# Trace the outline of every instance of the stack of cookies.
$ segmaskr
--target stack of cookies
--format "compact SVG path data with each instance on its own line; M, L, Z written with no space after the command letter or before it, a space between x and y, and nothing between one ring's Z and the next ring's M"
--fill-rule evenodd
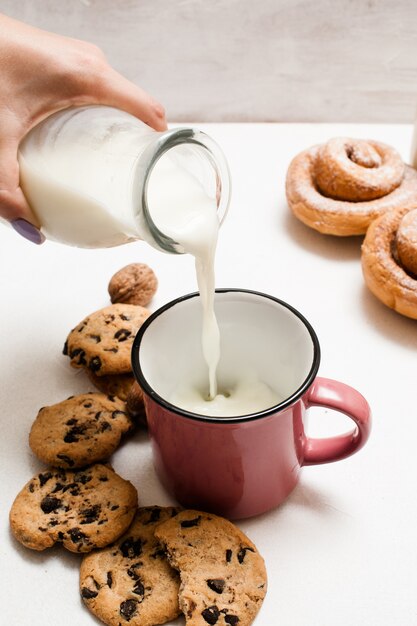
M69 356L73 367L83 369L94 386L104 393L126 401L134 381L131 365L131 352L133 341L138 330L144 321L151 313L142 306L121 303L108 306L93 313L84 318L69 334L65 343L63 353Z
M87 393L71 397L59 403L41 408L32 426L29 437L29 444L35 455L49 467L34 477L23 487L14 502L10 513L11 528L16 538L24 545L35 550L42 550L60 542L71 552L86 552L109 544L129 527L137 507L137 492L133 485L116 474L110 466L103 464L118 447L123 436L132 430L134 425L123 401L118 398L100 393Z
M185 511L172 507L138 507L138 495L134 486L115 473L107 462L125 437L144 416L142 390L133 380L130 357L133 340L137 331L150 312L144 307L157 289L153 271L142 264L132 264L114 275L108 286L112 304L87 316L70 332L65 343L64 354L70 357L72 367L83 368L99 391L72 396L61 402L40 409L29 434L29 444L35 455L49 467L30 479L17 496L10 510L11 529L17 540L30 549L41 551L58 543L70 551L83 554L80 573L80 592L84 603L95 616L110 626L151 626L175 619L182 611L189 625L247 626L252 622L266 593L266 574L264 562L253 543L236 527L227 520L200 511Z
M150 313L145 307L155 294L158 283L155 273L148 265L135 263L126 266L114 274L109 283L108 290L112 304L85 317L69 334L65 343L63 353L69 356L73 367L83 369L93 385L103 393L120 398L128 403L129 410L139 422L146 423L141 389L134 379L131 364L131 352L133 341L138 330Z
M64 354L70 357L72 366L84 369L101 393L89 393L72 396L61 402L40 409L30 431L29 444L35 455L49 467L29 481L16 498L10 513L12 531L20 542L34 550L42 550L58 542L71 551L84 552L107 545L113 541L129 527L137 506L137 490L104 464L118 447L123 436L134 429L134 419L127 409L126 400L134 382L131 366L130 353L135 334L150 313L141 303L148 303L156 289L157 283L153 270L142 264L132 264L117 272L110 281L109 292L112 300L130 300L126 302L116 302L84 318L69 334L65 343ZM133 390L131 404L135 417L144 416L143 395L136 385Z

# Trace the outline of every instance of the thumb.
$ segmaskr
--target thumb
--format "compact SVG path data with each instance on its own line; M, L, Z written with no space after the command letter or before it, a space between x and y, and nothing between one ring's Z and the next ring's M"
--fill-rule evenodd
M4 137L0 143L0 217L8 221L17 232L26 238L37 243L43 243L44 237L39 230L39 221L32 211L27 201L19 184L19 166L17 158L18 144L17 140Z

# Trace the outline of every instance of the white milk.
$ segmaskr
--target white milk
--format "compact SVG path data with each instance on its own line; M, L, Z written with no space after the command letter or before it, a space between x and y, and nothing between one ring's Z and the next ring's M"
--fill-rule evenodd
M216 371L220 356L220 338L218 326L213 307L215 285L214 278L214 261L219 229L216 200L209 197L197 180L185 170L175 165L168 152L159 159L150 177L148 187L148 201L149 211L156 226L183 247L184 251L195 257L197 280L203 307L203 325L202 340L203 354L208 366L209 376L209 397L214 398L217 393Z
M268 385L258 380L255 372L237 373L235 384L218 392L216 374L218 364L220 357L220 334L213 307L215 290L214 265L219 226L215 199L209 197L196 179L184 170L176 166L167 152L158 162L150 178L148 189L148 203L150 214L157 227L181 245L185 252L195 256L197 280L203 307L203 325L202 340L203 354L209 370L209 394L185 381L168 400L175 405L186 410L199 414L221 417L244 415L266 409L279 403L282 399ZM240 369L237 364L236 373Z
M143 238L137 223L134 209L139 200L134 197L136 165L140 150L154 131L138 120L127 114L108 107L82 107L63 111L53 115L31 130L19 146L20 181L22 188L48 239L80 247L108 247Z
M42 211L35 211L41 219L42 230L50 240L55 240L70 245L89 248L102 247L110 247L134 240L134 229L127 223L122 212L119 216L111 213L105 203L101 203L87 194L82 194L61 181L61 168L73 169L75 174L77 159L75 154L73 158L68 158L66 165L58 159L53 168L51 166L45 167L42 156L34 151L28 155L30 159L20 154L19 158L21 185L26 197L33 208L42 207Z
M280 396L266 384L258 380L256 374L249 376L238 375L234 384L225 389L219 389L219 393L211 400L204 396L201 390L184 382L169 399L171 403L181 408L194 413L216 417L226 417L246 415L267 409L280 403L284 399Z

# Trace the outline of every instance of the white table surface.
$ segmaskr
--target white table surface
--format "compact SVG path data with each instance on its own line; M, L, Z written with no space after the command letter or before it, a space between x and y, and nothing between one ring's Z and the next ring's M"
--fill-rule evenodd
M262 516L238 523L265 556L270 587L255 626L412 626L417 624L416 573L417 569L415 452L417 436L416 378L417 323L399 315L379 303L363 284L360 260L361 237L341 239L320 235L297 221L288 211L284 191L285 173L291 157L308 146L338 135L379 139L396 147L407 160L411 141L411 125L251 125L200 125L224 147L233 176L233 196L229 214L221 230L216 265L217 286L251 288L270 293L298 307L315 327L322 347L321 375L339 379L359 389L372 405L374 421L370 440L364 449L345 461L303 469L300 484L281 507ZM85 315L108 304L107 283L112 274L128 262L148 262L159 278L160 286L150 308L154 309L179 295L197 290L191 257L160 254L142 242L105 250L80 250L48 242L39 248L0 226L0 472L0 554L1 624L24 626L85 626L98 623L83 606L78 593L78 569L80 557L57 547L39 554L24 548L11 537L7 514L17 492L42 467L28 447L28 432L39 408L91 388L83 373L72 369L61 351L68 331ZM138 488L140 505L172 503L154 473L147 434L139 433L122 446L113 456L114 468ZM314 409L308 432L321 436L347 430L348 418Z

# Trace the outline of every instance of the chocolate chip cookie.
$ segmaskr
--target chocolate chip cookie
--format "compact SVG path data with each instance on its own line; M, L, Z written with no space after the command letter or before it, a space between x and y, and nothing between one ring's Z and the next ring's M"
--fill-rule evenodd
M266 592L267 578L264 562L253 543L237 527L227 520L211 514L190 510L186 510L155 528L155 535L166 548L171 565L179 570L181 581L179 596L180 607L186 618L186 624L192 626L204 626L217 624L219 626L246 626L252 623L261 605Z
M56 467L71 468L79 468L108 458L118 446L123 435L133 428L133 423L127 412L125 403L118 398L100 393L88 393L70 397L64 401L41 409L30 431L29 440L30 447L36 456L45 463Z
M59 543L72 552L88 552L95 548L104 547L117 539L129 526L134 516L137 506L137 492L131 483L123 479L107 466L97 464L81 471L57 469L46 470L31 479L16 497L10 512L10 522L12 531L17 540L28 548L40 551Z
M179 578L177 572L169 566L163 549L154 535L155 527L175 515L179 510L172 507L163 508L154 506L139 509L132 524L126 533L110 546L85 556L82 562L80 572L80 588L81 596L85 604L92 613L106 624L113 626L128 624L132 626L150 626L154 624L161 624L176 618L180 614L178 602Z
M126 401L130 390L135 380L133 373L118 374L99 376L89 369L86 370L89 379L94 386L102 392L111 396L116 396L122 400Z
M138 330L144 321L151 313L143 307L129 304L114 304L97 311L88 316L77 325L70 333L65 343L63 353L70 357L72 366L76 368L87 368L98 376L131 373L131 351L134 338Z

